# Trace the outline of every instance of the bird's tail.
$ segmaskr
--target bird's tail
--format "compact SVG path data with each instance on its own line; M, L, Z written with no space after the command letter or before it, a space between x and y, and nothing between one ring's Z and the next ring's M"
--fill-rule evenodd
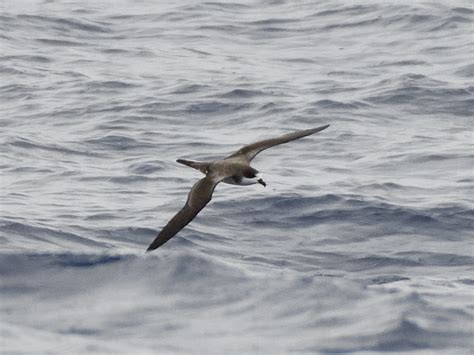
M190 160L178 159L177 162L188 166L198 170L207 175L207 174L209 171L209 163L205 162L192 161Z

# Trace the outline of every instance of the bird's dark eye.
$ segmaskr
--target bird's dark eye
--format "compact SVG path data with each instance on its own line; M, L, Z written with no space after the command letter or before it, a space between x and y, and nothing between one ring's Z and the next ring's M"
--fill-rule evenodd
M244 171L243 175L246 179L247 178L251 179L256 177L256 172L252 170L247 170L245 171Z

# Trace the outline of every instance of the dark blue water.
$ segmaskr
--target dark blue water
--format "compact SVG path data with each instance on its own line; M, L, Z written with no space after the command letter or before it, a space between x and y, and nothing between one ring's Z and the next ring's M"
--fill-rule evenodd
M243 1L239 2L173 2L129 1L89 3L74 0L65 2L8 2L0 4L0 108L1 140L0 331L2 351L32 353L184 353L413 352L466 353L473 350L474 270L473 226L474 222L474 159L472 117L474 102L473 26L474 12L470 1L377 3L368 1L338 2ZM329 123L331 127L323 132L261 153L252 164L264 174L268 187L218 185L213 200L190 225L161 248L147 255L143 252L162 227L184 203L190 187L200 176L198 172L175 163L176 158L213 159L227 155L248 142Z

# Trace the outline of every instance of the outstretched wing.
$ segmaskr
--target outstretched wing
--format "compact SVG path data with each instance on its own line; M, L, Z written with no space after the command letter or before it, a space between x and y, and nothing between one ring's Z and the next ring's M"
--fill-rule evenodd
M155 239L148 248L147 251L153 250L161 246L174 236L190 222L194 219L194 218L207 204L211 200L214 189L218 182L207 175L206 177L195 183L190 192L185 206L172 218Z
M262 151L269 148L274 146L292 141L315 133L326 129L330 125L325 125L316 128L298 131L291 133L275 138L268 139L253 143L245 146L236 152L227 157L226 159L240 157L244 159L249 162L258 154Z

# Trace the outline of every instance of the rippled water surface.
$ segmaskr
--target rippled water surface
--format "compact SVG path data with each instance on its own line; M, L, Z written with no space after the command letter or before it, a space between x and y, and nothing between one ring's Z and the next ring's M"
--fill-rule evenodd
M117 2L47 1L8 1L0 3L0 105L1 139L0 331L2 351L72 353L274 353L375 351L465 353L473 350L474 280L473 276L474 166L472 115L474 105L473 10L470 1L428 2L319 1L163 2L122 0ZM265 176L267 187L218 185L213 200L189 226L158 250L145 255L144 250L184 202L190 187L200 176L198 172L175 163L176 158L217 159L250 142L328 123L332 126L321 133L264 152L252 162Z

